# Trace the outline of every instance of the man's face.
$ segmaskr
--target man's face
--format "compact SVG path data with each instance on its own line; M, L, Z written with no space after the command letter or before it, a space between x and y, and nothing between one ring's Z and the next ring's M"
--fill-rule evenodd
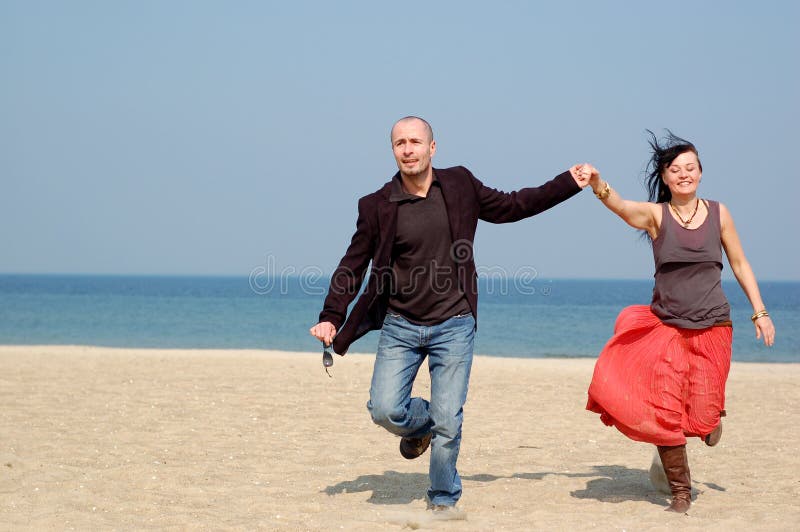
M399 121L393 128L391 136L393 152L401 174L407 177L416 177L425 175L430 169L431 161L436 149L435 142L431 139L427 128L423 122L413 119Z

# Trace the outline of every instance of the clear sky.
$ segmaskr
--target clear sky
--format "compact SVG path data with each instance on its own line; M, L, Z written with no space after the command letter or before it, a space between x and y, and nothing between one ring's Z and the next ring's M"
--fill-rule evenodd
M279 272L315 268L330 273L343 254L355 226L357 198L378 188L396 172L388 137L393 120L413 113L432 122L438 145L434 166L464 165L488 185L505 190L540 184L577 162L591 161L624 197L646 199L641 182L648 153L646 130L670 129L697 144L704 167L701 195L724 202L733 214L747 254L760 280L800 280L797 209L800 130L800 9L797 2L672 1L494 2L85 1L0 0L0 272L35 273L247 274L272 262ZM479 266L504 269L535 268L543 278L651 278L652 253L633 230L604 209L588 190L555 209L513 225L479 224L475 257Z

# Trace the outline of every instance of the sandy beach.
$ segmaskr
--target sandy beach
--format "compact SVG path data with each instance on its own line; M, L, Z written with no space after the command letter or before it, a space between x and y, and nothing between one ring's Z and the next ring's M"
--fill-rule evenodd
M23 347L0 346L0 530L342 530L415 529L462 530L796 530L800 521L800 450L797 419L800 408L800 364L733 364L728 384L727 416L722 443L712 449L693 439L688 446L695 500L688 517L664 512L668 498L651 487L648 472L654 447L628 440L584 409L594 359L518 359L476 356L467 406L459 468L465 489L459 506L466 512L467 521L437 522L426 509L428 455L410 462L398 454L398 439L371 423L366 408L373 356L355 354L336 358L331 379L323 372L320 354L246 350L241 351L116 349L72 346ZM427 371L421 372L416 391L427 395Z

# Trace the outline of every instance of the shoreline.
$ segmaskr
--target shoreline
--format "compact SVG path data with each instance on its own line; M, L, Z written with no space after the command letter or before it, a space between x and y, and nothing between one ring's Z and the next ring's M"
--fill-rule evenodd
M732 363L728 385L724 436L718 446L709 449L696 438L687 444L696 498L687 517L664 512L668 498L650 486L648 473L653 447L630 441L583 409L595 359L527 359L475 355L459 464L465 492L459 504L468 519L451 523L433 522L425 508L428 455L412 462L399 457L398 439L372 424L366 409L373 355L353 353L335 360L330 379L321 367L321 354L263 350L130 349L83 346L0 346L0 471L0 521L13 530L64 529L105 529L348 530L401 529L473 530L588 529L787 530L800 520L795 458L800 454L796 413L800 405L800 363ZM421 370L414 393L429 394L427 371Z
M321 356L321 351L296 350L272 348L210 348L202 347L198 348L186 347L138 347L84 344L6 344L0 343L0 351L7 349L19 349L56 350L60 349L77 350L88 352L94 350L121 352L127 351L144 353L151 352L165 352L178 354L185 353L239 353L268 355L273 354L283 354L317 356ZM509 360L588 360L595 361L600 352L594 356L568 356L564 355L524 356L495 355L475 352L474 356L483 358ZM739 360L731 359L732 366L736 364L756 365L760 364L771 365L800 365L800 361L777 361ZM365 356L374 357L375 353L363 352L348 352L345 356L340 355L334 356L334 361L345 359L352 356L361 357Z

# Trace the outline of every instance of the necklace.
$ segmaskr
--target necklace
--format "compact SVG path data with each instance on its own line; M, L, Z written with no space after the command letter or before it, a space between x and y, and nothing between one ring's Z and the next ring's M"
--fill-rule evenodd
M670 200L669 204L675 214L679 219L682 224L685 228L688 228L698 211L699 205L699 198L697 198L695 207L693 212L690 217L686 221L682 218L679 212L672 203Z

